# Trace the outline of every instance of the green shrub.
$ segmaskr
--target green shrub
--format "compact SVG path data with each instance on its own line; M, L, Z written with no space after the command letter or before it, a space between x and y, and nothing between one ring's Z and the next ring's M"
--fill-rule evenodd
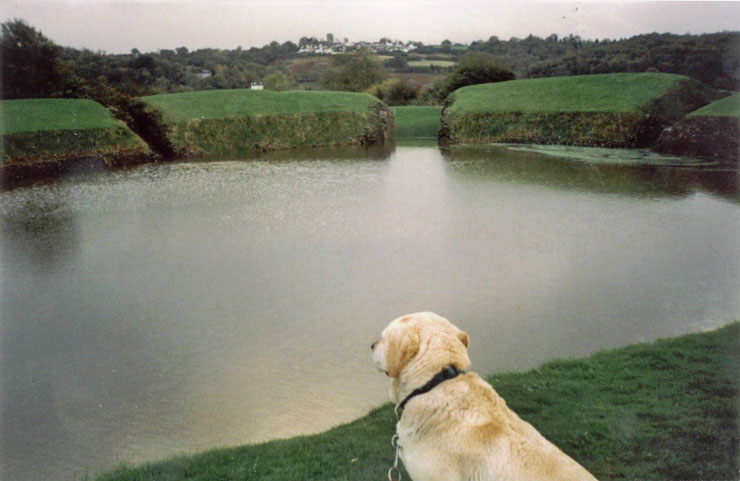
M367 91L388 105L393 106L403 106L412 104L417 99L420 89L419 85L414 82L400 79L394 78L372 86Z
M364 50L349 54L345 54L339 55L334 58L334 67L325 72L319 80L320 85L329 90L360 92L367 90L372 85L382 81L387 77L387 73L380 62L376 60L374 53Z

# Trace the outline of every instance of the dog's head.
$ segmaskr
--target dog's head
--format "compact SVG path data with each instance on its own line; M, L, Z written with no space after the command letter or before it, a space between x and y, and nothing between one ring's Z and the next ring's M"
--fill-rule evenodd
M372 344L373 360L376 367L392 378L398 378L406 367L412 364L421 363L427 368L440 369L451 364L462 370L469 369L471 364L467 354L469 339L468 335L441 316L428 312L422 312L399 317L391 322L382 332L380 340Z

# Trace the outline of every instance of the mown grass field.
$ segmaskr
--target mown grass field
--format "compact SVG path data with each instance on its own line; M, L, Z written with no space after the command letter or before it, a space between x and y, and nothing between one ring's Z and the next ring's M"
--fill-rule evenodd
M434 66L443 68L454 67L457 63L453 61L433 60L413 60L408 62L408 67L430 67Z
M725 98L712 103L687 115L688 118L705 116L710 117L729 117L740 118L740 93L736 93Z
M738 446L738 405L740 393L740 322L718 330L602 352L585 359L554 361L526 373L495 374L487 379L516 412L601 480L735 480L739 469ZM178 457L137 467L124 467L98 477L99 481L191 480L359 480L374 481L385 479L393 458L390 439L396 427L392 406L386 405L356 421L321 434Z
M112 117L110 112L101 105L91 100L83 99L22 99L20 100L3 100L0 104L0 134L4 135L25 132L64 130L75 130L117 128L123 125Z
M391 108L395 112L397 129L395 135L395 139L414 138L437 138L440 125L441 107L435 106L400 106Z
M264 90L236 89L226 89L167 94L142 97L141 100L163 112L165 121L185 121L195 119L218 119L269 114L293 114L343 112L366 112L373 105L379 103L378 99L368 94L326 91L295 91L279 92Z
M691 81L688 77L678 75L657 73L623 73L519 80L463 87L454 93L454 103L451 108L451 113L464 112L486 113L492 112L545 113L580 112L625 113L640 112L655 99L667 94L670 90L678 87L681 82Z

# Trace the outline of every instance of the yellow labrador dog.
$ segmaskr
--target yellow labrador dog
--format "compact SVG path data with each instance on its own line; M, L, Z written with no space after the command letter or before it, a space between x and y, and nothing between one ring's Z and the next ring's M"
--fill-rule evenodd
M372 345L374 365L392 378L390 397L396 403L399 416L397 431L400 458L414 481L592 481L596 479L581 466L546 439L532 426L518 417L488 383L475 373L466 371L472 366L467 353L468 335L444 318L431 312L407 315L394 320L383 330L381 339Z

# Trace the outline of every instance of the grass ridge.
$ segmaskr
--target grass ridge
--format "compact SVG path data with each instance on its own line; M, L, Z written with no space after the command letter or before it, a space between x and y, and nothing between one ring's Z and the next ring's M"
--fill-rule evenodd
M535 113L590 112L629 113L639 112L655 98L664 95L683 82L696 82L687 77L675 74L653 73L621 73L617 74L601 74L516 80L464 87L455 91L455 102L451 108L451 112L502 112Z
M336 112L366 112L374 105L380 103L378 99L368 94L348 92L320 91L292 91L278 92L266 90L236 89L222 89L157 95L141 97L142 101L162 111L167 122L178 122L196 119L215 119L272 114L300 114Z
M740 118L740 92L738 92L701 108L687 115L688 118L705 116L718 117L716 116L725 117Z
M25 132L98 129L126 127L123 123L115 120L110 112L100 104L92 100L84 99L32 99L4 100L0 101L0 135L6 135Z

